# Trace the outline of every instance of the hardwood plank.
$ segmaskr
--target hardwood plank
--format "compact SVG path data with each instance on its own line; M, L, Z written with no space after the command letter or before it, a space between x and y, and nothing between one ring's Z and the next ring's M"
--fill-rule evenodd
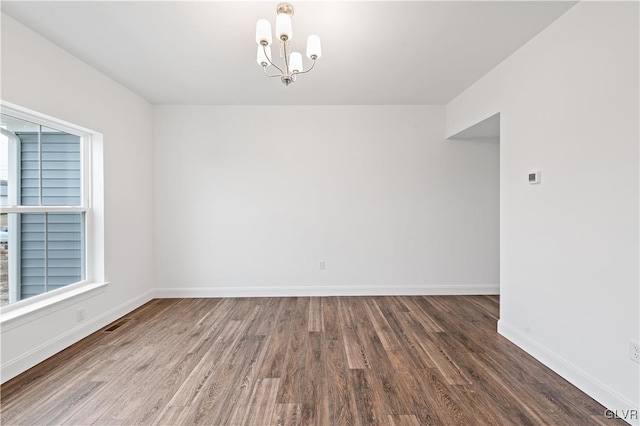
M342 325L342 334L345 351L349 368L354 369L364 369L369 368L369 362L361 339L358 333L358 328L352 312L350 308L350 303L354 302L354 298L345 298L339 305L340 318Z
M295 309L296 299L292 298L284 298L281 306L279 307L280 313L276 318L275 324L269 335L270 335L269 347L263 364L258 375L263 378L281 378L285 359L286 351L283 349L288 347L292 328L293 326L291 319Z
M328 341L337 340L342 340L342 330L340 318L339 306L341 298L337 297L322 297L322 304L323 328L323 338Z
M261 319L258 327L255 331L255 335L271 335L274 331L275 326L279 323L280 318L286 305L287 298L268 298L264 300L265 308L265 313Z
M246 333L250 335L255 335L268 336L268 333L258 332L262 327L264 325L265 319L264 317L268 315L267 312L268 308L261 304L263 303L258 303L250 312L248 316L245 320L248 323Z
M132 356L117 360L96 371L96 379L102 381L104 385L95 396L88 401L87 405L80 410L81 413L89 412L89 418L93 421L108 420L113 423L120 423L124 420L124 416L120 416L120 412L137 403L137 398L143 388L142 383L147 375L150 361L154 359L156 352L155 347L149 346L140 347L138 351L131 351ZM97 400L101 397L108 401L108 405L103 402L96 405L103 408L99 411L93 410Z
M276 399L279 383L279 379L263 378L265 379L259 379L254 389L244 416L240 424L260 426L265 424L265 419L270 419L273 417L276 405Z
M51 359L53 365L48 374L40 368L44 365L48 365L48 361L41 364L6 383L7 390L2 386L1 415L3 423L11 422L25 414L24 401L38 401L39 405L53 397L51 390L71 382L67 379L72 376L82 382L91 380L96 381L91 375L93 367L98 368L102 364L100 360L94 359L82 352L77 351L78 358L68 358L70 354L66 350L53 357L60 356L68 360L68 364L58 365L59 360ZM79 360L91 364L82 369ZM86 350L92 351L93 343ZM24 379L24 383L16 382ZM75 346L76 351L80 346ZM41 411L46 407L42 406ZM71 353L77 352L72 350Z
M415 325L415 319L412 317L410 312L400 312L398 316L399 321L404 331L403 337L404 343L404 350L415 360L416 368L422 369L427 368L433 368L436 366L431 359L426 354L421 344L426 338L426 332L420 327Z
M62 419L66 417L69 412L73 412L82 406L92 394L104 384L102 382L91 381L83 383L79 383L62 390L61 392L54 394L46 401L42 401L42 408L35 412L30 410L24 412L24 417L19 417L12 419L18 424L36 425L41 424L60 424Z
M235 301L234 306L232 313L231 320L245 321L249 317L250 313L254 310L256 305L260 302L260 298L240 298Z
M416 368L420 369L425 367L425 363L422 362L416 351L416 347L418 343L414 341L410 333L405 326L403 321L400 316L406 314L410 314L406 308L400 307L395 303L385 303L388 301L383 299L379 301L375 298L375 302L387 323L391 332L394 336L397 343L397 348L388 352L393 354L393 357L410 368ZM391 298L390 302L394 302L396 298Z
M300 425L301 413L299 404L276 404L273 415L272 419L271 424L277 426L296 426Z
M350 383L354 393L357 412L359 423L363 425L377 425L383 423L383 415L380 411L380 407L375 403L375 392L366 373L366 370L360 369L353 369L349 371Z
M502 415L500 410L493 406L493 401L485 394L478 391L478 387L471 385L455 385L450 386L453 390L453 394L461 407L474 407L474 410L470 414L474 424L491 426L510 423L509 416Z
M369 378L368 382L374 391L374 408L378 408L380 415L375 416L379 419L383 419L383 414L410 414L410 398L406 388L393 369L389 354L385 349L375 328L371 322L371 318L367 316L367 303L365 298L356 298L351 306L360 333L364 336L363 342L369 358L371 368L366 373Z
M174 406L165 406L165 408L161 411L159 415L151 424L155 426L178 425L185 424L186 419L189 413L190 407ZM72 424L83 424L81 423L69 423Z
M224 299L220 300L214 299L218 303L210 307L204 311L199 313L195 318L199 317L196 322L192 333L189 340L193 342L189 346L188 353L197 353L201 351L207 351L212 342L224 331L228 323L232 321L231 317L233 314L233 302L229 299ZM208 299L198 299L205 302Z
M304 382L302 384L302 393L299 400L301 401L301 423L304 425L311 425L316 424L320 425L329 423L329 410L325 369L325 357L320 332L310 332L307 339L305 358Z
M405 382L393 367L393 363L390 358L395 354L385 351L377 335L371 335L371 339L367 343L367 347L371 357L371 362L372 368L366 371L370 377L370 381L375 391L375 396L374 400L382 412L389 414L412 414L414 405L413 401Z
M429 370L413 370L408 374L404 374L405 385L409 390L410 394L414 400L413 412L419 420L421 425L443 425L448 423L439 417L440 415L444 416L446 413L440 409L439 403L430 386L426 384L425 378Z
M426 375L425 379L423 383L430 389L430 393L433 397L438 414L441 419L445 419L447 424L466 425L474 423L475 419L471 410L465 410L465 407L457 396L456 391L456 386L451 386L441 374L439 370L435 369L430 369L425 371Z
M319 332L323 331L323 317L322 298L316 297L311 297L309 301L309 307L308 330L310 332Z
M305 353L307 342L308 298L296 298L296 304L294 312L289 320L292 322L292 328L285 356L285 360L277 399L277 403L282 404L287 404L300 403L301 394L305 391L302 386L304 377L305 359Z
M476 362L476 370L474 383L476 387L481 394L487 401L486 405L493 406L495 411L501 415L505 419L512 419L520 424L527 425L534 425L544 423L537 414L529 409L522 399L520 392L521 386L519 385L513 388L504 382L503 378L496 380L500 375L486 366L473 355L470 358Z
M154 392L146 392L138 398L134 399L127 407L120 412L119 416L126 417L126 423L135 425L148 424L152 422L159 417L164 409L168 407L167 403L172 397L179 387L180 383L184 381L195 367L199 358L195 354L187 353L181 357L177 357L174 361L168 360L161 366L158 364L151 369L166 368L167 372L162 381L158 382L153 376L149 376L147 380L141 385L142 389L154 388ZM83 419L87 419L87 412L77 412L74 418L69 419L69 424L82 424ZM98 395L90 401L92 404L99 403L113 393L113 388L105 388L104 399L102 395ZM92 407L88 404L82 409L89 411ZM174 410L175 414L180 411ZM93 410L98 412L101 410Z
M224 303L215 303L215 314L207 315L202 312L193 312L185 322L193 324L196 331L206 323L211 326L207 338L198 349L190 349L182 356L176 356L174 350L183 338L185 342L191 342L197 333L188 334L181 328L163 328L165 333L164 339L157 343L155 354L147 356L141 365L132 370L117 374L110 372L111 376L124 378L125 382L113 380L88 404L73 417L69 419L69 423L84 423L98 421L97 413L103 412L102 421L114 421L127 418L129 423L138 424L147 423L156 418L187 378L193 375L195 369L210 348L203 343L210 339L215 342L226 329L239 323L225 321L230 311L229 306L224 307ZM134 386L135 393L146 387L154 387L154 392L141 393L139 399L132 399L130 394L123 393L121 390L129 386ZM149 375L147 371L153 371L161 369L167 372L162 381L158 382L154 375ZM95 403L102 407L106 401L112 401L109 406L100 410L92 410ZM203 305L206 299L198 299L196 304ZM190 309L198 310L193 305L189 305ZM140 373L144 374L140 379L136 378ZM114 399L113 395L123 395ZM130 363L117 363L125 365ZM207 321L202 320L206 317Z
M248 404L249 405L252 392L258 384L258 370L264 359L268 345L268 336L253 336L262 341L253 356L250 355L248 361L241 366L236 368L241 373L238 382L223 408L220 415L215 417L221 420L221 424L240 424L244 418Z
M420 423L415 415L388 415L388 422L389 426L420 426Z
M230 321L223 332L204 355L183 382L172 398L168 401L167 406L184 406L191 405L198 393L202 391L209 378L217 367L219 367L221 362L225 362L226 358L222 358L222 354L237 343L238 339L242 336L238 333L242 325L242 321Z
M387 303L391 305L397 312L409 312L409 307L405 304L405 300L410 300L412 297L398 296L383 296L373 299L377 301L380 300L384 302L382 303Z
M249 378L253 367L253 363L264 346L265 336L248 336L244 335L233 348L226 352L222 360L217 366L190 405L192 409L187 418L187 423L211 425L209 424L227 424L232 415L234 406L239 401L244 402L243 397L253 388Z
M423 349L426 356L434 367L441 373L447 382L452 385L463 385L471 383L469 378L464 371L456 362L453 356L455 352L447 348L442 342L439 336L440 333L424 333L424 339L418 342Z
M392 364L392 369L397 377L404 386L404 392L411 400L405 404L410 404L412 409L408 412L415 414L421 424L427 425L438 424L447 424L437 414L442 414L442 410L435 410L434 407L438 407L440 402L434 394L431 386L426 384L426 377L428 377L429 369L421 368L415 368L405 362L403 356L398 356L397 352L390 352L389 357ZM397 415L406 415L403 413L393 413ZM400 353L404 352L401 349Z
M325 353L326 371L327 389L329 408L329 424L336 425L352 425L359 424L356 411L355 396L350 383L346 355L341 341L335 340L329 340L325 342Z
M371 323L377 335L385 350L390 351L395 351L400 349L401 345L398 339L391 329L390 326L375 300L371 300L363 302L363 305Z
M485 312L487 319L497 322L499 319L499 300L498 296L468 296L466 300L473 305L474 309L478 312Z
M36 366L19 376L2 385L2 414L5 421L11 418L14 397L26 398L37 401L47 398L51 388L55 388L61 380L71 375L81 378L91 375L91 380L100 381L99 373L105 365L111 363L110 359L105 362L104 358L116 358L121 348L113 345L113 340L117 333L111 333L107 334L100 331L91 335ZM157 301L153 300L125 317L135 319L139 315L145 314L152 317L157 313L162 312L174 305L177 301ZM19 406L20 400L16 400ZM96 354L101 354L97 358ZM136 347L134 351L140 348Z
M443 332L444 330L440 324L419 306L414 298L403 298L402 300L409 309L407 312L402 312L399 316L404 319L415 327L419 327L422 332Z

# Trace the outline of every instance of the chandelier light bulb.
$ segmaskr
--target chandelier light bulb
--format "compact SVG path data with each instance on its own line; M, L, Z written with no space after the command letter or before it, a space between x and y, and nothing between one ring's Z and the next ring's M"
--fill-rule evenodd
M321 57L321 44L320 39L318 35L310 35L307 40L307 45L306 56L310 59L314 60Z
M278 39L283 40L291 40L292 36L292 23L291 16L283 13L278 13L276 19L276 35Z
M256 42L260 45L266 44L267 45L271 45L272 41L271 25L269 21L265 19L261 19L257 21L256 28Z
M301 53L297 52L292 52L290 57L289 66L289 71L292 73L298 73L303 72L303 66L302 57Z

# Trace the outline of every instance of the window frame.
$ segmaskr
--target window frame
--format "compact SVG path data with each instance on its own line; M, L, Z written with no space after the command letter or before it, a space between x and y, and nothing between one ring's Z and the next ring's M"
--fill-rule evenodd
M73 206L29 206L17 205L1 206L2 213L84 213L83 265L84 279L80 281L22 300L15 300L19 286L19 244L17 240L19 229L15 232L10 231L10 244L17 248L9 259L9 275L10 295L14 293L9 304L0 308L0 322L67 299L107 284L104 279L104 239L103 206L102 147L103 135L99 133L83 127L0 100L0 112L12 117L34 123L43 127L55 129L80 137L81 160L81 204ZM9 161L19 160L19 148L12 156L10 147ZM8 185L18 185L17 174L9 176L14 181Z

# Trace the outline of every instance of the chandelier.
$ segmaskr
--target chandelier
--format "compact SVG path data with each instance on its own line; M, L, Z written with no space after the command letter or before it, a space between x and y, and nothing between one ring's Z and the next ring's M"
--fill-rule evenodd
M256 42L258 43L257 58L257 63L262 67L265 74L269 77L279 77L283 83L287 86L296 80L298 75L307 73L313 69L315 62L321 55L321 47L319 35L310 35L307 40L306 56L313 62L307 70L303 70L303 61L301 53L297 52L291 52L292 26L291 18L295 12L292 5L288 3L280 3L277 7L277 11L275 31L276 38L280 41L280 55L284 60L284 67L277 66L271 59L271 50L272 38L271 25L269 21L265 19L261 19L257 21L256 30ZM269 74L266 69L271 65L279 71L279 74Z

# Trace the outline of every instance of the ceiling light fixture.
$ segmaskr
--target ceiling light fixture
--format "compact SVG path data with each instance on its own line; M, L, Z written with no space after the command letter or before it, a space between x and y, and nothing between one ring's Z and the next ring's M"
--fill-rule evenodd
M287 86L296 80L297 75L307 73L313 69L315 62L321 55L321 47L319 35L310 35L307 40L307 45L306 56L312 61L311 65L307 70L303 70L303 62L301 53L297 52L291 52L292 24L291 18L294 14L294 10L292 5L288 3L281 3L277 6L276 29L275 34L280 43L280 54L284 59L284 66L282 69L272 62L271 57L271 50L272 38L271 25L269 21L265 19L261 19L257 21L256 30L256 42L258 43L257 58L257 63L262 66L264 73L269 77L280 77L281 81ZM267 72L267 68L272 65L281 73L272 75Z

